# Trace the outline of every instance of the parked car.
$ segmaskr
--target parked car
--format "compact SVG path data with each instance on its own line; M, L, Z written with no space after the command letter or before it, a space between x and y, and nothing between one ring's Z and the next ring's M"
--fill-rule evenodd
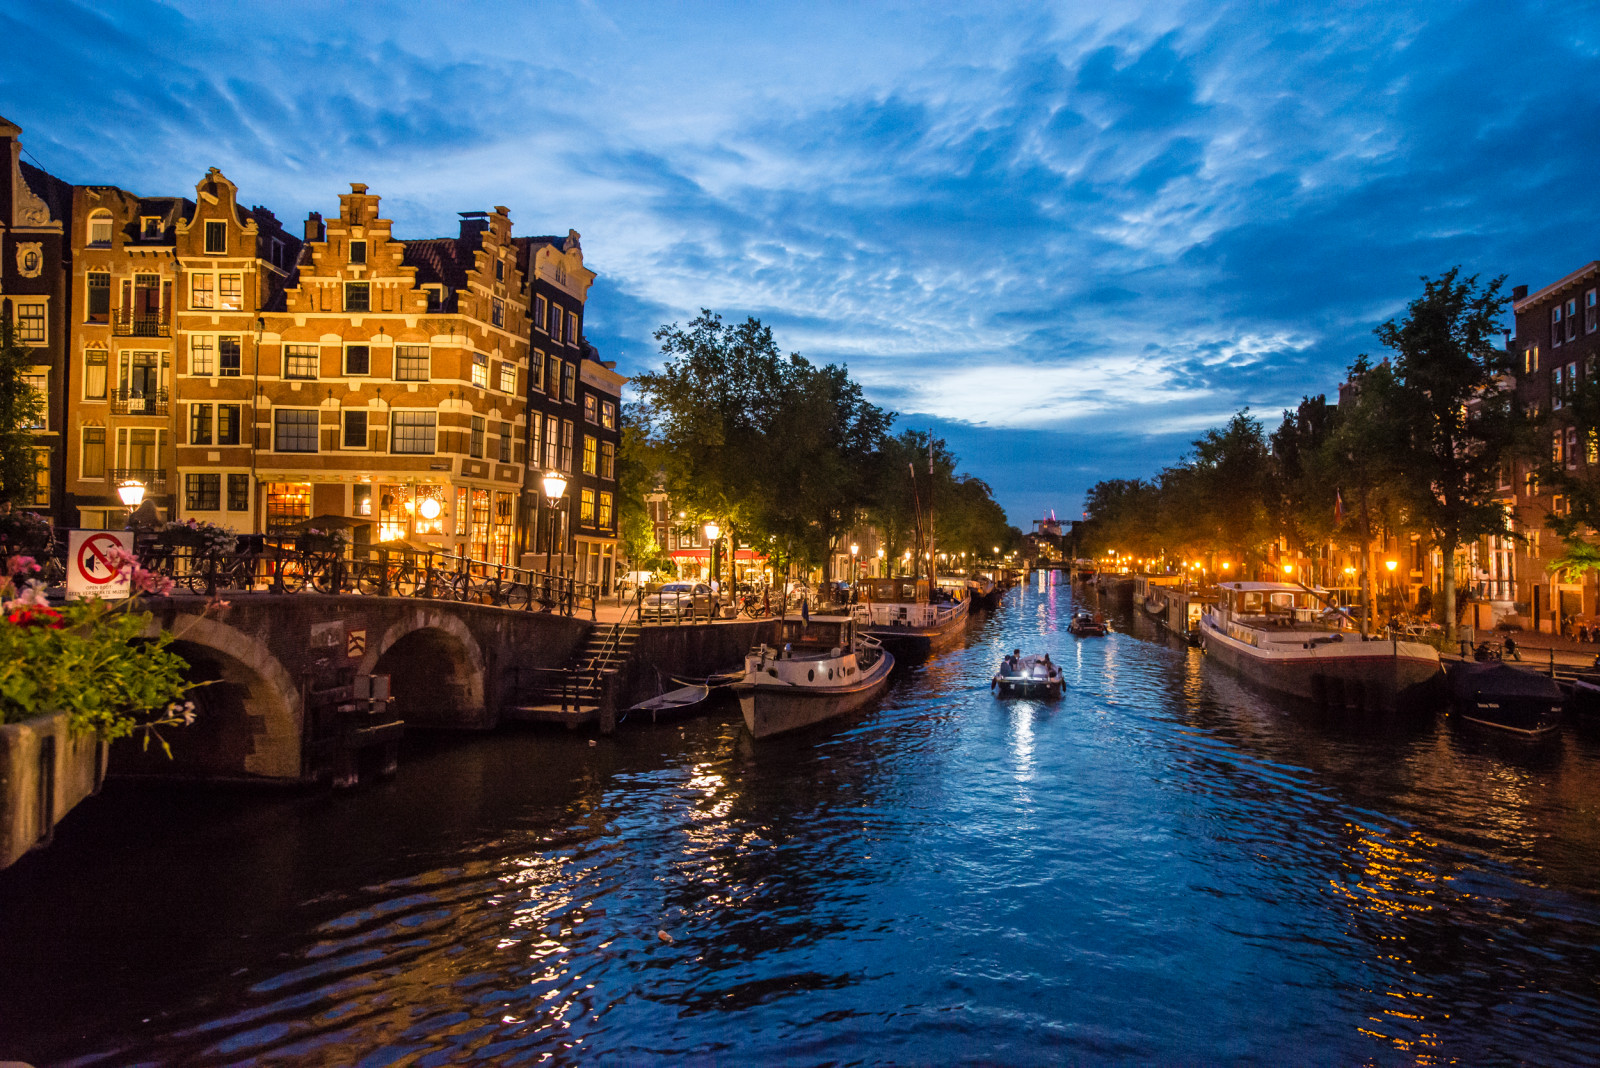
M658 591L645 597L640 608L641 620L690 620L698 617L710 619L712 612L712 593L709 585L703 583L673 582L665 585Z

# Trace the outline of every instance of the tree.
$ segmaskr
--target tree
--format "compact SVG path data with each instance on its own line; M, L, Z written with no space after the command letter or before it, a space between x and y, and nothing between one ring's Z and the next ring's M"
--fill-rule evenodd
M1327 403L1325 396L1304 397L1297 409L1285 411L1283 421L1270 437L1270 447L1274 462L1277 525L1291 545L1313 556L1312 547L1329 541L1335 526L1336 483L1330 483L1316 468L1316 455L1333 433L1338 421L1338 408Z
M654 525L650 518L646 495L655 489L662 462L657 450L649 441L647 413L639 404L629 404L623 408L620 445L617 456L617 510L619 535L624 552L634 569L655 571L669 569L672 560L656 541Z
M1497 378L1511 369L1507 354L1490 343L1500 332L1499 313L1509 301L1499 295L1503 276L1480 288L1476 275L1461 280L1458 266L1435 279L1423 278L1423 294L1410 303L1405 318L1384 323L1375 331L1381 342L1395 353L1396 398L1406 426L1405 468L1408 512L1415 523L1430 533L1443 558L1442 589L1446 637L1453 640L1455 628L1455 553L1464 540L1507 533L1507 515L1497 499L1500 463L1517 436L1508 390Z
M0 316L0 499L18 505L28 505L34 501L37 464L31 428L38 423L44 410L44 400L24 377L36 361L35 355L17 340L11 320Z
M1275 494L1272 480L1271 459L1262 424L1244 409L1234 415L1223 429L1212 429L1193 443L1194 451L1181 466L1187 470L1192 524L1200 529L1215 548L1234 554L1244 566L1262 559L1264 546L1274 537Z

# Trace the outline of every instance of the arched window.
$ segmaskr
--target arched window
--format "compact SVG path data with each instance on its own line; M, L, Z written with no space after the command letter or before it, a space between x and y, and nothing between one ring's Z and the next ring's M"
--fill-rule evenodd
M111 245L113 220L110 212L102 209L91 212L88 222L88 245L92 247L107 247Z

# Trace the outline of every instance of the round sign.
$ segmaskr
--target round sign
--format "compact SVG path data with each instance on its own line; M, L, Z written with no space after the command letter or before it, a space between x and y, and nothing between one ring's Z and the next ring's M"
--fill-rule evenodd
M76 560L76 565L81 577L88 582L101 585L111 582L117 578L117 569L113 567L109 558L109 551L122 548L116 536L102 533L94 535L85 540L79 549ZM105 568L104 576L96 574L95 563L97 562Z

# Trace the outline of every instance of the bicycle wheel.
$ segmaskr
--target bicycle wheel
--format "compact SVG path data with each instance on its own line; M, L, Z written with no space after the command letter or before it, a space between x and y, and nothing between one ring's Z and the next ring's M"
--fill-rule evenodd
M503 606L517 610L525 610L530 606L532 599L532 591L528 584L514 581L503 588L501 602Z

